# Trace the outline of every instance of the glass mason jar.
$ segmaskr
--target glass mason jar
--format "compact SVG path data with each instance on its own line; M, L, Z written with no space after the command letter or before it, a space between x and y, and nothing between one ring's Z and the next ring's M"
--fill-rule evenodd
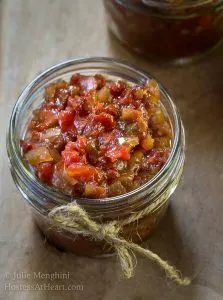
M214 47L221 41L223 34L223 0L104 0L104 2L107 14L108 26L117 38L125 44L130 49L148 56L158 57L167 60L178 63L184 63L189 62L203 54Z
M184 160L184 133L183 126L178 111L164 87L159 83L161 91L161 106L169 118L171 125L173 135L170 155L166 163L160 171L150 180L145 184L133 191L120 196L101 199L76 199L58 192L51 187L39 181L32 172L27 164L23 159L20 147L20 139L23 139L26 133L26 126L32 115L32 111L40 106L41 101L43 100L44 90L48 84L61 78L67 80L73 73L77 72L81 74L91 74L100 73L105 76L107 80L123 79L134 84L143 84L150 78L154 78L151 75L132 66L111 58L82 58L65 62L55 66L47 70L32 81L24 90L18 99L12 111L7 138L7 147L12 176L16 185L21 193L23 197L32 209L34 219L38 226L50 242L63 250L70 251L80 255L95 256L110 253L113 251L110 246L101 241L96 241L81 235L75 235L61 228L53 226L49 219L48 214L54 207L66 204L74 201L83 207L92 218L100 223L127 217L134 212L138 212L149 206L152 212L139 220L123 227L121 234L124 237L138 243L147 238L150 233L156 227L166 210L168 203L169 196L173 193L179 181L182 172Z

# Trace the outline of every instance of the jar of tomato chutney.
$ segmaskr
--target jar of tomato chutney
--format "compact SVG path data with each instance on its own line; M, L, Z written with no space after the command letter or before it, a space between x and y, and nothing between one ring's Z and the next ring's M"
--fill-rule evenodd
M147 56L160 58L175 63L184 63L192 61L216 46L222 40L223 32L223 0L171 0L127 0L104 0L105 7L107 13L108 25L114 35L130 49Z
M23 157L19 141L26 135L27 124L31 117L33 110L38 108L43 100L45 88L51 83L61 79L68 80L72 74L77 73L84 75L99 73L103 75L107 81L122 79L131 84L145 84L151 75L130 65L111 58L96 58L82 58L65 62L50 68L32 81L24 90L18 99L12 111L7 138L7 149L10 162L11 173L15 183L26 202L31 209L35 222L46 237L48 241L63 250L72 252L80 255L95 256L110 254L114 250L103 241L98 241L81 234L76 235L65 228L58 225L54 227L49 217L49 212L56 207L74 202L83 208L93 220L99 223L104 223L116 220L122 220L149 207L149 213L138 220L122 227L121 236L127 240L138 243L146 239L155 228L163 216L168 206L170 196L174 191L180 179L184 162L184 131L180 116L171 98L163 86L157 80L160 90L160 97L159 104L168 119L171 126L172 136L170 153L166 162L159 172L146 182L134 190L130 192L117 196L95 199L80 198L64 194L37 179L32 170Z

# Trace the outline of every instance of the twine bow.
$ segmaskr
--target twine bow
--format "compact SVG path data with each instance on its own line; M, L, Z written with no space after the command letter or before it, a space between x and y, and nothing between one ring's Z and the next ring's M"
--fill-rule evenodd
M67 205L57 207L52 210L49 214L50 219L52 220L54 224L59 225L65 229L73 233L88 236L96 240L103 240L105 241L114 247L118 255L123 272L126 277L129 278L133 276L134 268L134 253L137 253L146 257L155 262L163 269L164 269L168 277L180 285L186 286L190 284L190 279L186 277L184 279L177 270L167 262L160 258L159 256L148 249L143 248L137 244L126 240L118 235L124 223L128 224L130 220L124 219L124 222L119 220L106 223L98 223L92 220L84 209L74 202ZM138 215L134 220L139 219Z

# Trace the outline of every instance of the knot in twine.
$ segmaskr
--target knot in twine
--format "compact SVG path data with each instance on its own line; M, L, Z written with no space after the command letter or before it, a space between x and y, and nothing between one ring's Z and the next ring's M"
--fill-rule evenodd
M172 266L157 255L157 254L134 243L126 240L118 235L123 225L128 224L140 218L144 215L141 211L140 214L123 220L112 221L107 223L98 223L91 219L85 210L74 202L67 205L56 207L49 213L49 217L55 225L59 225L69 232L86 236L88 236L96 240L104 240L116 249L124 275L128 278L132 277L134 272L134 263L135 257L134 253L137 253L148 258L152 261L156 262L166 273L168 277L180 285L186 286L190 284L191 280L187 277L183 278L179 272Z

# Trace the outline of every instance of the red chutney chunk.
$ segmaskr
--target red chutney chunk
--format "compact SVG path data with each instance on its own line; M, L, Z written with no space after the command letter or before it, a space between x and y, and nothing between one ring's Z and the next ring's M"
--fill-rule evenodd
M99 74L92 76L74 74L68 82L62 80L52 83L46 88L44 98L40 108L33 111L33 116L28 125L26 138L20 142L25 160L32 166L38 178L43 182L55 188L62 193L83 198L101 198L121 195L137 188L146 182L160 170L165 163L169 155L172 137L170 124L159 104L160 92L156 81L150 80L143 86L131 85L124 81L120 80L112 82L106 82L105 78Z

